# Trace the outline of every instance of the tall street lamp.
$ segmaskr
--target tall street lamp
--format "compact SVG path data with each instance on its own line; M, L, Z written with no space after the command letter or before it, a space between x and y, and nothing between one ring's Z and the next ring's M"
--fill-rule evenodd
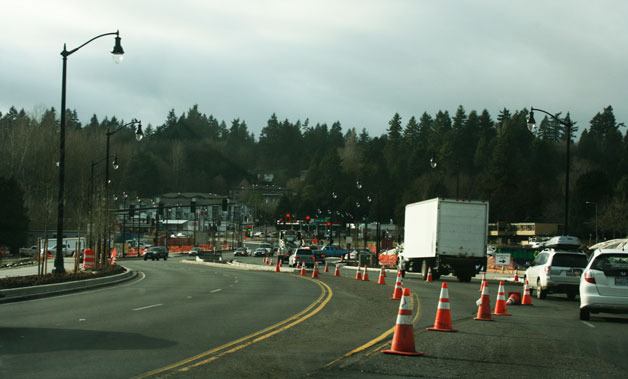
M105 204L106 234L107 238L105 256L109 254L110 250L110 237L109 214L109 186L110 182L109 175L110 147L110 139L112 135L125 128L131 126L137 126L135 133L135 137L138 142L142 140L144 136L142 129L141 121L134 119L133 120L112 130L108 127L106 134L106 153L105 160L106 164L105 173ZM112 163L112 167L116 170L120 167L116 155Z
M65 43L61 53L62 59L62 84L61 105L60 128L59 167L58 200L57 239L57 245L54 266L55 266L54 273L61 274L65 272L63 256L63 236L64 202L65 140L65 132L66 122L65 118L66 108L66 88L67 66L67 57L93 41L104 36L115 35L115 44L111 52L116 63L121 62L124 51L120 42L119 31L99 35L91 39L74 49L67 50Z
M590 205L594 205L595 211L595 241L597 244L598 240L598 209L597 202L587 201L586 200L585 204Z
M534 132L536 128L536 122L534 118L534 111L542 112L561 124L565 127L566 145L565 175L565 190L564 221L564 234L568 236L569 228L569 216L568 218L569 210L569 188L570 166L570 156L571 134L573 123L570 119L563 119L542 109L531 107L530 110L527 121L527 126L530 132Z

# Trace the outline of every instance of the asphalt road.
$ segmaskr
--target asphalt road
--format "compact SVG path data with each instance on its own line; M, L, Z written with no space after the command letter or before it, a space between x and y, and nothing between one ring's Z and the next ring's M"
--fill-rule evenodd
M390 299L393 277L388 274L386 287L375 284L376 274L371 271L371 282L354 281L354 270L344 269L340 278L322 272L320 282L298 278L293 273L249 272L169 262L133 261L125 264L146 273L144 280L95 291L54 298L0 305L0 377L85 377L85 371L96 377L269 377L347 377L351 378L412 377L623 377L628 370L628 316L594 317L588 323L578 320L578 303L558 295L535 301L532 307L508 307L512 317L495 317L495 322L474 321L479 283L448 282L455 333L427 332L424 328L433 325L441 282L426 283L416 277L406 278L405 284L414 294L415 341L417 349L426 353L422 358L385 355L379 351L389 346L398 305ZM491 305L495 302L496 283L491 281ZM521 288L509 285L507 291Z
M430 332L424 329L433 325L441 282L426 283L416 279L409 279L404 282L419 299L419 316L414 329L416 349L426 354L422 357L406 357L381 354L380 349L388 348L390 344L377 345L361 354L342 360L326 370L319 371L317 376L332 377L378 378L383 376L390 377L542 377L572 378L587 377L624 377L628 371L628 318L624 316L592 317L590 322L580 322L578 314L579 301L568 301L564 295L550 295L544 300L533 299L533 307L509 306L510 317L496 317L490 322L472 320L477 311L475 300L479 298L479 282L466 283L448 282L454 328L459 330L455 333ZM491 293L491 305L494 306L497 289L496 281L489 286ZM521 290L518 286L506 285L506 291Z
M272 325L303 310L321 295L321 289L313 282L299 279L289 275L271 275L267 273L223 270L183 264L173 259L166 261L125 261L125 265L144 274L139 279L125 284L63 296L0 305L0 378L84 378L88 376L99 378L127 378L177 362Z

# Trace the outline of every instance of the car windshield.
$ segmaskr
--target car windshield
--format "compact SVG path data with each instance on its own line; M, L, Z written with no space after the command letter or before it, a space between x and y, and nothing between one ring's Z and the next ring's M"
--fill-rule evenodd
M628 270L628 254L602 254L594 258L594 259L591 265L591 269L599 270L603 271L612 270Z
M552 266L565 267L571 267L582 268L586 267L588 262L586 256L581 254L567 254L562 253L558 254L555 254L552 261Z

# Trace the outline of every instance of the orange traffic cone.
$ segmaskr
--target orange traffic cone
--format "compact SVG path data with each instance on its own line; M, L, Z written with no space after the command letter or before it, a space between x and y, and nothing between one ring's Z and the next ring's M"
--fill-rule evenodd
M398 300L402 298L403 291L402 284L402 277L401 272L402 271L398 270L397 275L397 277L392 297L392 300Z
M300 276L306 276L306 270L304 262L302 262L301 265L300 272Z
M431 267L429 267L428 269L427 278L426 276L425 281L430 282L434 281L433 280L431 269Z
M514 279L514 282L518 283L519 281L519 279L517 271L515 271L514 277L513 281Z
M476 303L478 306L477 316L473 319L484 321L492 321L490 309L490 300L488 286L488 282L484 281L481 297Z
M484 284L486 280L486 273L484 272L482 272L481 283L481 285L479 289L479 292L482 292Z
M521 300L521 297L519 293L517 292L509 292L509 297L506 303L508 305L519 305Z
M324 267L324 272L327 273L329 272L328 264L326 261Z
M377 284L381 285L385 285L385 271L383 265L380 270L380 273L378 279Z
M533 305L532 302L532 298L530 292L529 283L528 285L528 281L526 278L523 291L523 296L521 301L521 305Z
M384 353L411 356L417 356L424 355L424 353L415 351L415 347L412 320L412 307L410 289L406 287L403 291L403 296L400 303L397 319L394 329L394 333L390 349L386 350L383 350Z
M319 278L319 274L318 265L315 261L312 274L312 279L317 279Z
M339 267L338 263L335 267L335 269L334 276L339 277L341 276L340 273Z
M361 270L361 266L359 265L356 272L355 279L356 280L362 280L362 274L360 270Z
M504 282L500 281L498 289L498 292L495 306L493 314L495 315L502 316L512 316L507 311L506 301L505 296Z
M427 328L427 330L432 331L453 332L457 331L452 328L452 322L450 305L448 291L448 286L446 282L443 282L441 288L440 296L435 320L434 326L430 328Z
M276 272L280 272L281 261L282 260L278 259L276 265L275 264L275 269L274 271Z
M362 280L365 281L369 281L369 277L368 272L366 264L364 267L364 271L362 276Z

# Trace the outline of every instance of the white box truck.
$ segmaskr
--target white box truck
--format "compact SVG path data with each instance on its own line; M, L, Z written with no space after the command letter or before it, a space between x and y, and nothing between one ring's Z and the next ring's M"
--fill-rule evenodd
M403 251L400 255L402 263L406 270L421 271L424 277L430 267L434 278L453 273L461 282L467 282L486 265L489 203L480 201L462 201L436 198L406 205L405 212L404 243Z

